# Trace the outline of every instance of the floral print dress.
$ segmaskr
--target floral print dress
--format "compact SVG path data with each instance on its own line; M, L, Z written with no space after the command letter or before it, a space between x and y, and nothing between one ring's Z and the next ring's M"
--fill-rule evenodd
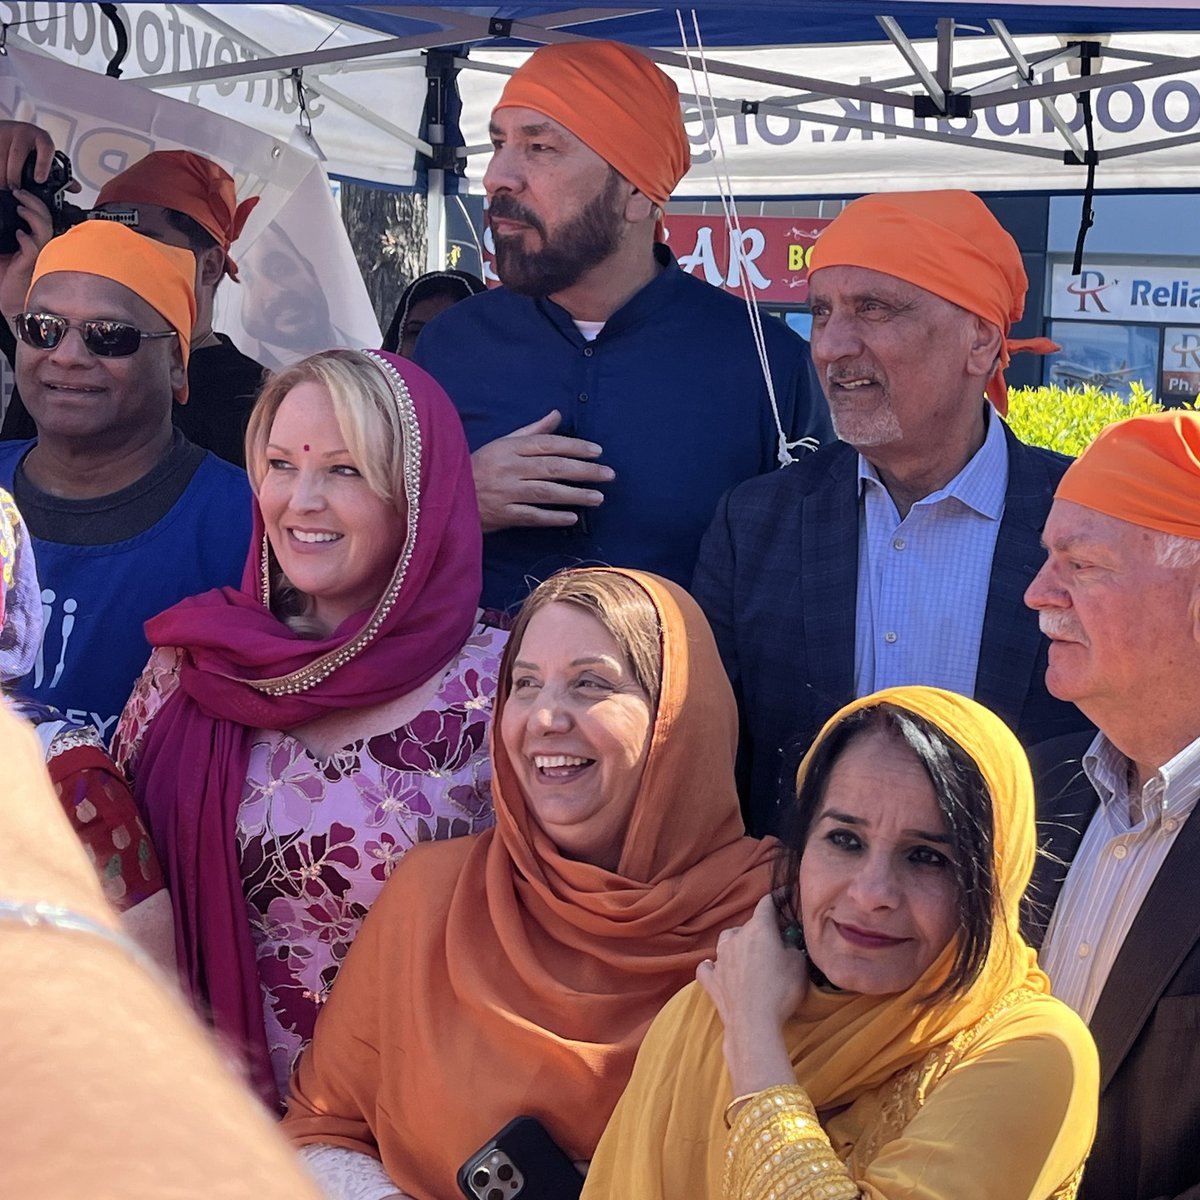
M325 758L314 756L296 737L281 731L255 731L236 831L244 890L263 991L266 1032L276 1079L284 1096L295 1061L312 1036L315 1021L365 915L397 863L411 846L427 841L476 833L493 823L487 733L506 632L480 623L444 676L430 706L399 729L347 745ZM145 727L178 684L179 651L156 650L123 715L114 742L115 757L134 774L138 749Z

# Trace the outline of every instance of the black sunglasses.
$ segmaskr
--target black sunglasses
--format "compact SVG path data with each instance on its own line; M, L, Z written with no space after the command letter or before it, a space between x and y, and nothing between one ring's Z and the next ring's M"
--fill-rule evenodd
M123 322L104 319L90 319L74 323L59 315L44 313L24 312L16 318L15 326L18 336L29 346L39 350L52 350L59 345L71 327L78 329L86 348L95 356L112 358L131 356L137 352L143 339L154 339L178 336L177 331L147 332Z

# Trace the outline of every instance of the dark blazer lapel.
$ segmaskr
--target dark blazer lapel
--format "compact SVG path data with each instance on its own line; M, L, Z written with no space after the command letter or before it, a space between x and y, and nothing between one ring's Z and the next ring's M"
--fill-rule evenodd
M1200 816L1193 810L1163 863L1132 924L1110 972L1090 1024L1100 1054L1102 1091L1106 1088L1136 1040L1166 986L1200 938L1200 907L1196 903L1196 877L1200 854Z
M804 498L801 517L803 623L809 685L814 695L838 707L854 697L854 668L859 525L857 454L848 444L831 465L827 478Z
M1026 612L1022 596L1045 558L1039 540L1052 501L1054 483L1037 457L1030 454L1005 425L1004 429L1008 453L1008 481L1005 504L996 543L981 638L975 699L994 711L1015 728L1030 690L1042 636L1035 619Z

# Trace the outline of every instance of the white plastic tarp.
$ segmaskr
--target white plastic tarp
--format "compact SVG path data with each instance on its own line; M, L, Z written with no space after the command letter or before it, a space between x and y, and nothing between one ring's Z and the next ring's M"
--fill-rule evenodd
M239 197L261 197L233 251L242 282L225 282L218 288L215 327L229 334L242 351L273 368L332 345L378 346L380 331L320 161L307 149L194 105L154 94L141 87L14 50L0 58L0 115L38 124L69 154L84 192L73 200L87 205L106 180L151 150L184 148L199 151L226 167L235 178Z

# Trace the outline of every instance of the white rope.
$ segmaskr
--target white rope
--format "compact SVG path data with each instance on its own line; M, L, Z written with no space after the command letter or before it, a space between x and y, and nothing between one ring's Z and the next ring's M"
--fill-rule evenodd
M757 302L757 295L743 251L743 233L735 199L718 115L697 15L694 9L690 10L697 56L705 85L703 92L699 86L682 12L676 9L681 42L702 122L705 118L704 104L707 100L708 112L716 136L718 153L712 157L718 195L727 225L736 233L735 243L729 249L738 256L740 289L746 306L756 350L758 355L777 432L777 460L783 467L796 461L791 451L801 445L812 448L811 439L788 440L782 424L763 331L761 314Z

